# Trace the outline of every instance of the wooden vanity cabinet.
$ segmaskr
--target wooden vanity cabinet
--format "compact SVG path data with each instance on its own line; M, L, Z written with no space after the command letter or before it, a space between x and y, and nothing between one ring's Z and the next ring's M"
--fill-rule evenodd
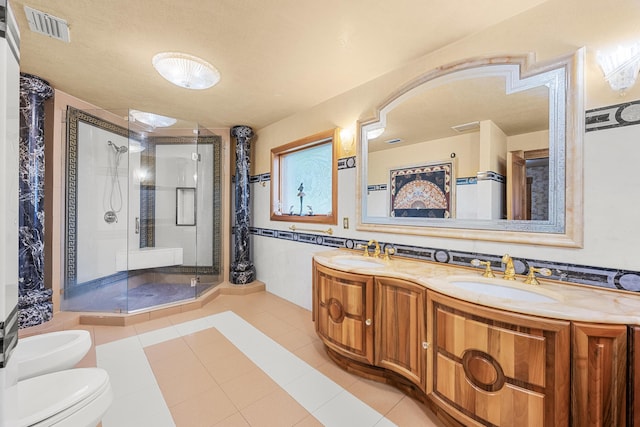
M375 365L395 372L424 389L426 378L426 329L425 320L426 288L408 281L391 278L375 277L375 302L376 306L375 315Z
M546 319L502 311L465 302L429 291L427 295L427 310L428 340L432 349L428 352L428 367L427 396L465 425L519 426L567 426L569 422L570 372L570 322Z
M640 427L640 326L601 324L551 319L490 308L443 295L410 281L389 277L354 274L325 267L313 261L313 316L317 333L325 343L333 360L344 368L369 378L389 383L429 405L448 426L565 426Z
M627 402L628 408L628 425L631 427L640 427L640 326L630 326L628 332L628 352L629 356L628 365L628 385L629 385Z
M313 276L314 298L313 309L316 331L324 340L327 346L341 354L357 361L370 364L374 364L373 327L374 306L373 301L373 277L347 273L325 267L314 262Z

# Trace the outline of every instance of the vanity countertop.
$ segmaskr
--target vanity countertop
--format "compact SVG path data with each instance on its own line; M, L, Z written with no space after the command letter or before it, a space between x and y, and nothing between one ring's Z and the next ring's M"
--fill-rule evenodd
M517 281L507 281L500 278L500 274L496 271L497 279L486 279L481 276L483 268L468 268L424 261L420 261L397 257L387 261L364 257L361 251L339 249L316 253L313 257L318 264L345 272L409 280L446 295L473 303L514 312L558 319L613 324L627 324L640 325L640 296L631 293L546 280L539 278L541 285L527 285L523 283L524 276L517 276ZM451 282L476 282L476 288L486 286L478 291L455 285ZM531 293L533 301L525 296ZM488 289L495 292L485 293Z

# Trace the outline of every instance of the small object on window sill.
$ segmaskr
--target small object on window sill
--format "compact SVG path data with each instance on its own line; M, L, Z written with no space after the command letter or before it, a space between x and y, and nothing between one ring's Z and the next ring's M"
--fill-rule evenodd
M308 211L307 210L307 215L312 216L313 214L313 209L311 205L307 205Z

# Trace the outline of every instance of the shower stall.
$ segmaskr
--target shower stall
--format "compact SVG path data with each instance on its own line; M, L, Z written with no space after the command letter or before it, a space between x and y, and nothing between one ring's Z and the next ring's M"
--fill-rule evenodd
M221 283L223 276L221 257L221 220L222 138L194 123L135 111L80 110L68 107L64 125L66 146L64 273L61 309L67 311L86 311L132 313L194 299Z

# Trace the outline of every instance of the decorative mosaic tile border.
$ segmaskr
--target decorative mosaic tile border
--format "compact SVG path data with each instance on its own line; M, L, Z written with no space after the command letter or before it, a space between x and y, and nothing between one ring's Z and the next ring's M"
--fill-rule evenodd
M477 181L495 181L501 183L506 183L506 177L496 172L490 171L487 171L483 172L478 172L476 177Z
M356 159L355 155L350 157L342 158L338 160L338 170L348 169L357 167L356 166Z
M598 108L586 111L585 126L585 131L588 132L632 125L636 125L640 124L640 101L635 101L604 107Z
M470 177L465 177L457 178L456 181L456 185L473 185L477 184L478 178L474 176Z
M551 279L562 281L612 289L640 292L640 272L627 270L605 268L575 264L568 264L545 260L514 258L514 263L517 274L528 274L530 266L549 268L552 272ZM379 241L383 251L386 246L395 248L397 255L418 260L435 262L468 267L472 259L477 258L491 262L492 268L496 271L502 271L503 267L500 255L467 252L436 248L413 246ZM366 245L367 241L363 240L332 236L327 236L305 233L250 227L249 231L251 235L294 241L332 248L341 248L354 249L360 244Z

